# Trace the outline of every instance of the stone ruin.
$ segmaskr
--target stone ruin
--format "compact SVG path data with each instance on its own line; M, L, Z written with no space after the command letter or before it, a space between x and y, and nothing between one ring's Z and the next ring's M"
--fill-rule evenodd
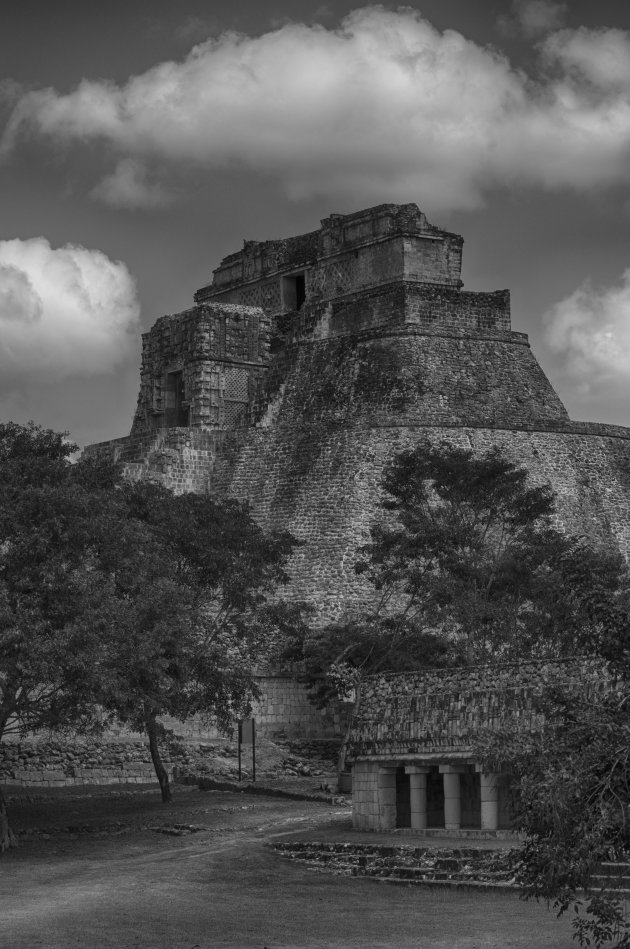
M513 791L505 763L496 763L494 771L479 760L479 737L512 728L527 736L554 727L554 722L546 720L540 709L540 696L559 689L566 694L575 693L596 703L619 687L605 665L594 659L527 661L456 669L423 671L367 677L362 686L361 703L353 719L348 746L348 760L352 763L353 825L360 830L390 831L406 827L417 833L485 835L492 836L512 828Z
M416 205L384 205L351 214L328 216L317 231L284 240L246 241L242 250L223 259L210 282L195 293L193 308L161 317L144 337L140 387L136 412L129 436L87 447L86 454L120 459L129 479L157 481L178 491L209 492L248 501L261 527L289 529L302 543L291 559L289 596L312 600L322 620L337 618L363 602L368 591L353 569L357 548L365 542L379 510L381 473L394 454L424 438L484 452L496 445L513 461L527 468L533 483L550 483L556 493L559 525L598 544L630 553L630 428L572 420L531 352L527 336L511 329L509 291L467 292L461 282L462 237L431 225ZM286 672L279 678L268 671L258 712L265 734L338 735L341 722L333 709L320 715L309 703L303 688ZM392 761L385 768L369 755L357 767L357 782L372 804L379 779L389 801L399 781L412 781L416 803L429 768L442 768L452 791L463 773L474 774L474 761L446 758L440 762ZM370 821L368 804L358 803L360 821Z
M262 527L289 529L302 543L290 564L295 594L313 601L324 618L337 617L363 600L365 589L353 570L356 548L364 543L379 506L379 480L392 455L424 438L484 452L495 445L528 470L534 483L550 482L557 495L558 520L570 531L630 553L630 429L617 426L572 420L531 352L526 334L511 330L509 291L467 292L461 282L462 237L431 225L416 205L385 205L355 213L329 215L316 231L286 240L246 241L242 250L223 259L209 284L195 292L193 308L160 318L144 337L138 404L129 436L87 447L86 453L120 459L129 478L154 480L179 491L211 491L248 501Z

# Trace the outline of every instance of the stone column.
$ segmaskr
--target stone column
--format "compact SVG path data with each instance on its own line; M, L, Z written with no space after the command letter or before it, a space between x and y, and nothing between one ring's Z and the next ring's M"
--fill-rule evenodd
M410 776L411 830L424 830L427 826L427 776L431 769L423 766L407 765L404 770Z
M481 829L490 830L497 830L499 825L499 774L480 772Z
M439 770L443 776L445 829L449 830L458 831L461 826L461 798L460 775L463 770L463 766L453 765L440 765Z
M396 765L392 766L380 766L378 776L379 830L383 831L396 829Z

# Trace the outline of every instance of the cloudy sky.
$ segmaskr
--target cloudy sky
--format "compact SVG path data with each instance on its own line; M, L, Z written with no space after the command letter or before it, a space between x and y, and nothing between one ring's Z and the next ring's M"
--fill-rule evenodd
M0 417L68 430L80 444L127 434L138 389L139 334L163 314L184 309L224 255L240 248L244 239L273 239L315 229L323 217L385 202L416 202L435 223L465 236L463 276L467 289L512 289L513 328L529 333L535 352L574 418L630 423L630 5L613 0L432 0L367 6L342 0L107 0L6 0L0 20Z

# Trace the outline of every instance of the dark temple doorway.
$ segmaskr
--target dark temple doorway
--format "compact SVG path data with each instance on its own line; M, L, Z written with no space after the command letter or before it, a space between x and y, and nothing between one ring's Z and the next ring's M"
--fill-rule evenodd
M165 427L186 427L189 423L189 414L188 407L185 403L185 389L183 371L167 372L166 383L166 400Z
M439 772L438 768L435 766L427 776L427 826L430 828L443 828L445 823L444 812L444 797L443 776Z
M283 296L283 306L285 311L299 311L306 299L306 289L305 274L302 273L283 278L282 294Z
M396 771L396 828L411 827L410 775L406 774L404 766L399 766Z

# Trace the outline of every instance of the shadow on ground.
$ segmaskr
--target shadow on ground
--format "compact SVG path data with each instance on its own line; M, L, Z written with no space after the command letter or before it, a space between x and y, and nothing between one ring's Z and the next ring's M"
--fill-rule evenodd
M515 894L476 893L393 886L375 880L318 873L279 856L269 844L296 839L354 839L347 803L296 800L234 792L176 788L173 805L162 805L156 788L101 788L81 793L64 789L38 800L13 800L11 819L22 840L19 848L0 857L0 923L4 944L12 949L66 949L73 946L94 949L286 949L340 947L351 949L526 949L568 949L572 946L570 922L557 919L543 904L523 903Z

